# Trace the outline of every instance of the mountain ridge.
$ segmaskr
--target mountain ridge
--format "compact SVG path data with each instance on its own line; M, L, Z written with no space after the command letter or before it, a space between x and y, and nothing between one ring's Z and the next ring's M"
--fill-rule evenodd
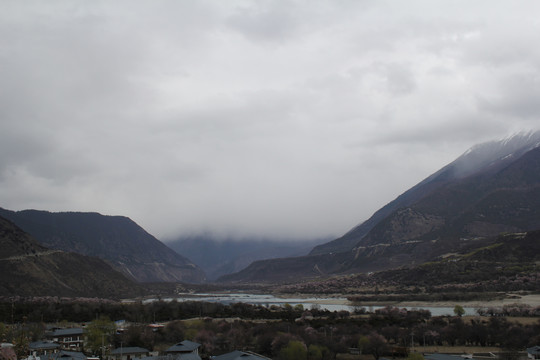
M482 168L488 174L496 171L520 157L527 152L540 146L540 131L518 133L499 141L491 141L481 144L474 145L455 160L426 178L375 212L369 219L354 227L342 236L328 243L317 246L309 253L313 255L334 252L346 251L352 249L374 226L393 212L400 208L408 206L421 198L454 180L466 178Z
M18 227L11 221L0 216L0 293L5 296L65 296L69 297L78 296L112 298L118 298L132 296L139 296L145 292L139 285L131 281L102 260L95 257L90 257L59 250L51 250L41 245L33 238Z
M254 282L263 280L266 273L265 267L275 268L271 275L272 281L284 281L292 276L286 272L289 265L301 278L386 270L390 268L419 263L465 246L467 241L480 241L484 238L502 233L535 230L540 228L540 191L540 132L535 132L477 146L410 189L379 210L368 220L337 239L313 249L309 256L296 258L293 266L291 261L281 259L263 264L256 262L242 272L224 277L222 281L241 282L244 278ZM465 166L476 163L479 167Z
M324 240L318 240L297 242L267 239L262 240L256 239L236 239L232 238L224 239L219 239L209 234L182 237L176 240L167 241L167 245L179 253L184 254L205 271L209 280L214 280L222 276L242 270L248 266L254 261L275 258L290 257L307 255L314 245Z
M99 257L127 276L139 282L158 282L163 281L200 283L206 279L202 270L186 258L178 254L147 232L129 218L122 216L106 216L98 213L70 212L53 212L33 210L12 211L0 208L0 215L12 221L25 231L32 235L41 244L50 248L79 253L85 255Z

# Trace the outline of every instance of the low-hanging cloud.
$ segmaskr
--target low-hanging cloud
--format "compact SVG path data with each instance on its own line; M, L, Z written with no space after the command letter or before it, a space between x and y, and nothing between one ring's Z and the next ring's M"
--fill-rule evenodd
M403 4L368 1L202 1L198 2L146 1L78 3L66 0L52 3L3 1L0 16L0 185L0 206L16 210L29 208L88 211L129 216L158 237L169 238L182 234L208 232L224 236L300 239L341 235L389 201L476 144L537 126L540 69L538 3L532 2L519 6L483 1L473 3L414 1Z

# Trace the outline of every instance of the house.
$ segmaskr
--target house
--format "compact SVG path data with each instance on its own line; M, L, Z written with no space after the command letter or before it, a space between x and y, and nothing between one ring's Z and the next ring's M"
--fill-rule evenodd
M255 353L251 352L246 352L235 350L235 351L221 355L217 356L212 356L211 359L214 360L271 360L271 359Z
M139 347L120 347L122 348L117 348L111 351L109 359L124 360L140 359L148 357L150 353L150 351L146 349Z
M51 353L40 356L40 360L87 360L87 358L83 353L70 351L61 350L61 351L55 353Z
M39 341L30 343L28 349L29 347L29 352L35 357L58 352L60 348L60 344L50 340L45 340L43 341Z
M530 359L540 359L540 346L533 346L535 347L528 348L526 349L527 353L527 357Z
M198 350L201 345L201 344L187 340L185 340L181 342L170 347L166 350L165 351L166 354L171 355L176 355L192 353L198 355Z
M175 357L174 360L201 360L201 358L198 354L194 353L183 353L185 354L180 354Z
M46 334L47 338L59 344L61 349L71 351L82 351L84 342L83 329L81 328L68 328L66 329L56 329Z
M201 360L201 358L198 354L192 353L182 353L178 354L172 354L161 356L152 356L143 358L140 360Z

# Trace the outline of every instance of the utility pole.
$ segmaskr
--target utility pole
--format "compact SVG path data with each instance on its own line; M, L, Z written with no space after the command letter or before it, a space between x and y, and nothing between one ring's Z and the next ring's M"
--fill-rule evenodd
M101 359L104 360L104 335L106 335L102 333L102 348L101 346L102 351L102 355Z

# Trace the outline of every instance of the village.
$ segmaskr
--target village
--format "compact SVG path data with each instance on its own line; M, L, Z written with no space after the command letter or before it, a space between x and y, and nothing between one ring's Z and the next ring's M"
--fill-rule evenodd
M389 306L371 313L361 310L351 313L346 311L334 312L315 308L305 309L300 306L265 307L246 304L220 305L208 304L156 302L139 308L122 305L123 313L129 315L127 320L112 320L104 313L87 322L70 322L66 320L51 323L33 322L26 316L23 321L0 325L2 340L0 360L232 360L236 359L249 360L265 359L284 360L317 360L330 359L353 360L405 359L414 360L457 360L465 358L480 360L511 360L540 359L540 320L536 317L486 316L464 316L458 310L454 316L432 316L427 310L407 310ZM157 321L146 322L133 321L150 312ZM119 308L112 305L101 306L101 310L110 313L118 313ZM64 304L63 309L68 318L74 304ZM81 313L84 305L78 304ZM198 311L200 316L192 315Z
M123 347L111 349L111 345L103 343L101 356L87 355L83 352L85 345L85 333L83 328L66 328L64 329L55 329L47 333L45 340L28 343L28 356L22 359L19 359L14 349L14 345L9 343L2 343L0 354L0 359L4 360L122 360L201 360L199 353L200 344L189 340L185 340L173 345L167 349L161 354L157 351L153 351L140 347ZM250 352L238 351L234 351L229 353L209 358L219 360L225 360L242 359L246 360L269 359L269 358ZM157 329L162 326L154 325L150 328Z

